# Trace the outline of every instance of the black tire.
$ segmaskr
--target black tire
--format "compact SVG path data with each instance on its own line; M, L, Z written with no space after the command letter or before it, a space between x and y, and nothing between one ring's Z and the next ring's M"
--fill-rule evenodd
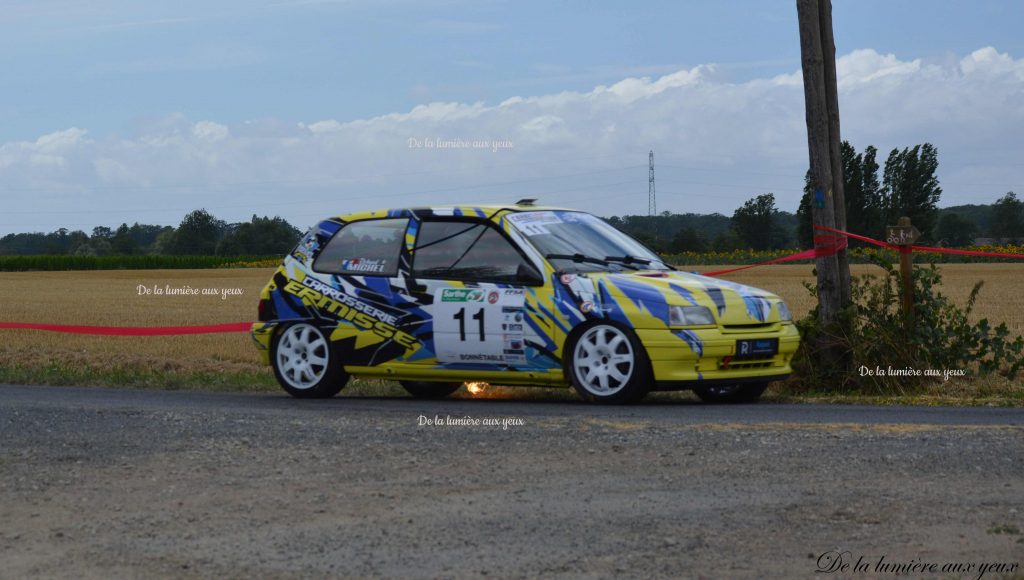
M329 340L319 328L306 322L298 322L281 326L275 333L271 346L271 362L276 379L285 391L297 398L330 398L337 394L347 384L349 376L335 356Z
M580 396L590 402L604 404L629 404L640 400L650 391L653 375L649 359L645 349L631 329L613 322L603 321L576 329L567 341L563 353L566 375ZM600 379L603 373L605 382ZM616 337L622 337L616 343ZM589 348L581 345L590 344Z
M703 402L711 404L734 404L753 403L757 401L766 389L769 383L766 382L758 382L716 387L710 387L694 389L696 394Z
M412 381L404 380L399 382L408 393L414 397L424 399L439 399L450 395L457 391L464 383L459 382L446 382Z

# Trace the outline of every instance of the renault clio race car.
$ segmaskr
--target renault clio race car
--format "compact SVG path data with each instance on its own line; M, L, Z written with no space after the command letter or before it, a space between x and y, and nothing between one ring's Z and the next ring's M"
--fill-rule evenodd
M296 397L315 398L335 396L351 377L396 379L414 396L432 398L450 395L468 380L512 385L571 386L585 399L605 403L634 402L652 390L692 389L707 402L747 402L757 400L769 382L786 378L800 338L784 301L760 289L677 270L645 246L589 213L521 203L509 206L451 206L362 212L328 219L309 229L260 294L259 321L252 328L253 339L284 390Z

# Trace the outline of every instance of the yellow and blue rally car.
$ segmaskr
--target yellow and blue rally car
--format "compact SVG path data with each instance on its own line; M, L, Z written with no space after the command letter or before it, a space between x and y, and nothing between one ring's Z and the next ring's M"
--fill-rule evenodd
M297 397L331 397L341 390L350 376L396 379L415 397L443 397L457 390L465 380L515 385L571 386L593 402L622 403L639 400L650 390L693 389L706 402L756 401L769 382L786 378L800 338L785 303L775 295L747 286L676 270L643 245L591 214L567 209L536 207L526 200L512 206L451 206L362 212L325 220L309 230L262 291L253 338L285 391Z

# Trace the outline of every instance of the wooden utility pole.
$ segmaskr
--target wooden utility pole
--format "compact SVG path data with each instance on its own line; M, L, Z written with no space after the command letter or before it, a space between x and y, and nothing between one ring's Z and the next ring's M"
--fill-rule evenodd
M812 224L832 228L845 228L845 212L840 144L837 84L835 68L835 53L831 17L831 0L797 0L809 152L811 183ZM850 301L850 287L848 263L843 250L841 261L839 255L820 256L816 258L817 282L820 322L824 331L819 335L819 350L822 354L822 364L832 367L844 366L844 353L837 350L834 334L841 311Z
M834 216L837 229L847 231L843 166L842 164L840 123L835 55L835 45L833 32L831 0L818 0L819 14L819 21L825 78L826 101L828 109L829 126L830 160L832 171L832 187L834 202ZM849 264L847 251L845 247L837 253L840 281L841 306L845 308L851 301L851 288Z

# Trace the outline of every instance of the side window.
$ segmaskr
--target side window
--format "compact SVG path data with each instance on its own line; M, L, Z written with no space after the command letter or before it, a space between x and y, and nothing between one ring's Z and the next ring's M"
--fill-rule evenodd
M317 257L312 268L318 272L337 274L393 276L397 274L400 253L408 220L404 218L359 221L345 225L327 244Z
M483 223L463 221L426 221L421 224L413 257L413 276L434 279L475 280L501 282L515 282L526 262L513 245L493 227Z

